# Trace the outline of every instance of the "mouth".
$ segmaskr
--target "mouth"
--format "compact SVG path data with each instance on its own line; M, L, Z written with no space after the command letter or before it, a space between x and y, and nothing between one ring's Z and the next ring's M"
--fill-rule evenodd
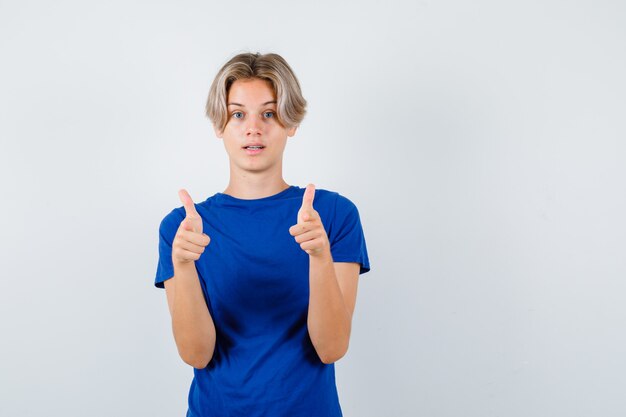
M249 156L250 155L255 155L261 153L265 146L261 145L250 145L248 146L244 146L243 148Z

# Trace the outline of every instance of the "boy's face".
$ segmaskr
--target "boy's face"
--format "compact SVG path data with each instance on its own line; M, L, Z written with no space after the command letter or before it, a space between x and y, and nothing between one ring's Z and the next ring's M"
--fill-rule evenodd
M235 169L251 172L266 172L275 171L282 176L282 157L287 139L295 134L296 127L286 128L278 122L276 98L269 81L254 78L237 80L231 85L227 99L228 121L223 131L215 130L217 137L222 138L230 160L231 170Z

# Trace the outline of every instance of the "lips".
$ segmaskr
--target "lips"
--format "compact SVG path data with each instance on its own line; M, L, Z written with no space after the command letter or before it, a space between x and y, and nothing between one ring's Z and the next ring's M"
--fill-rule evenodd
M265 147L261 144L256 143L252 143L245 146L243 148L248 155L256 155L262 152Z
M266 147L259 143L251 143L246 145L242 148L252 150L264 149L262 148Z

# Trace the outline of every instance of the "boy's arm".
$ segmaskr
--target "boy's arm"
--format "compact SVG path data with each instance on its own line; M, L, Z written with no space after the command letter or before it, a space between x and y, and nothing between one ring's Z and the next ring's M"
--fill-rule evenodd
M175 265L175 276L164 282L168 304L172 320L172 330L179 354L184 362L198 369L205 368L211 360L214 350L216 333L213 321L207 307L194 263L190 262L185 264Z
M311 340L322 362L329 364L335 362L345 355L348 349L351 330L352 318L355 306L360 265L356 263L333 262L329 251L315 256L310 256L310 288L308 318L308 329Z

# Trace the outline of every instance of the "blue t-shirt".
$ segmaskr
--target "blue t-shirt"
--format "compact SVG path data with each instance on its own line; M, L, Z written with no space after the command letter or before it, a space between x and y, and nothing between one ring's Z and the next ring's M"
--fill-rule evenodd
M265 198L246 200L218 193L195 206L203 221L203 230L212 240L195 264L208 308L216 328L216 343L213 357L205 369L195 369L188 399L188 417L229 416L245 417L316 416L333 417L342 415L335 383L334 365L321 362L310 340L307 327L309 292L309 257L289 233L289 228L295 224L305 188L291 186L279 193ZM313 206L320 215L329 239L332 257L335 262L355 262L360 264L360 274L369 271L368 255L357 208L351 201L335 192L316 189ZM155 285L160 288L174 274L171 256L171 244L186 211L180 206L168 214L160 224L159 257Z

